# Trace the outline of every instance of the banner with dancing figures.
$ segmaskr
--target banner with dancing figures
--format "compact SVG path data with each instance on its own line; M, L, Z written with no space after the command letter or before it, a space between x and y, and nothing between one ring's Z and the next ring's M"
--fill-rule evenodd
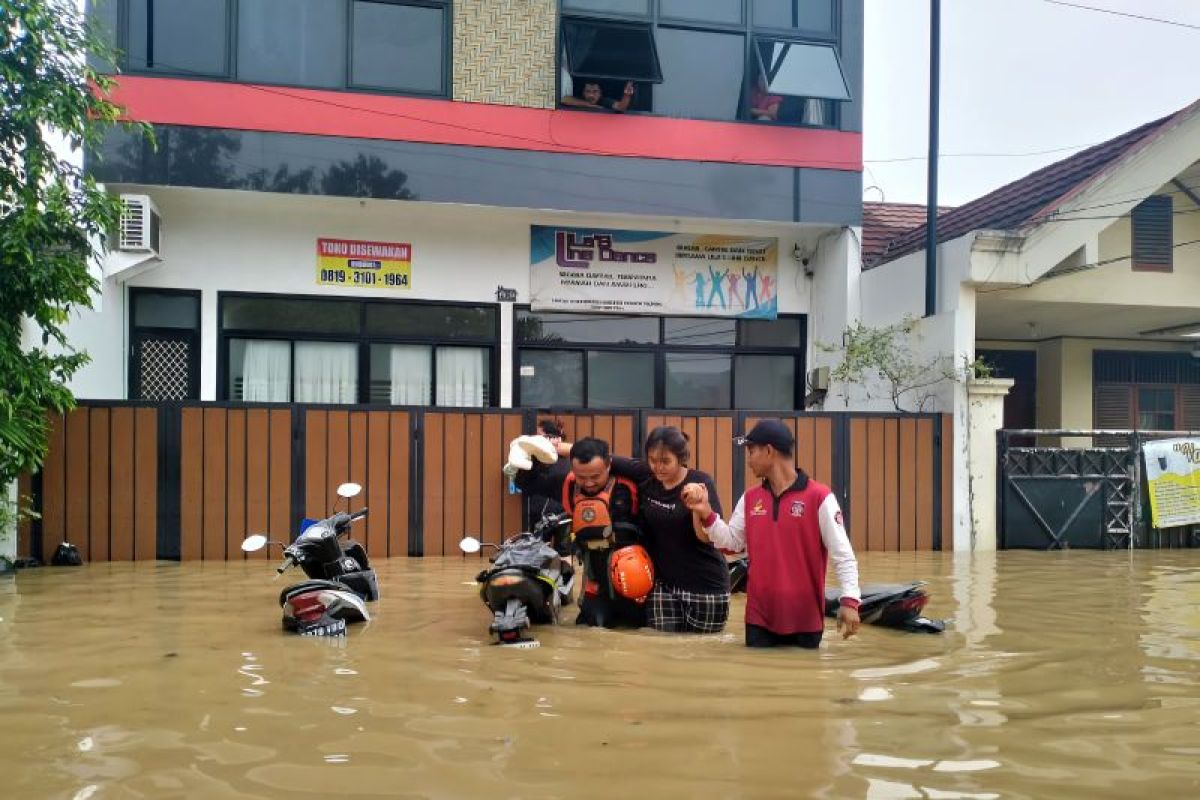
M531 230L531 305L534 310L656 314L774 319L778 311L778 239L636 231L533 226Z

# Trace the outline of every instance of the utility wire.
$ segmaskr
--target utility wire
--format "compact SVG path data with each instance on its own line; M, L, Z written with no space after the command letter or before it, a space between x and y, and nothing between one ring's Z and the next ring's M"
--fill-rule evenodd
M1196 30L1200 30L1200 25L1185 23L1180 21L1141 15L1109 9L1101 8L1057 0L1045 0L1047 3L1084 10L1147 21Z

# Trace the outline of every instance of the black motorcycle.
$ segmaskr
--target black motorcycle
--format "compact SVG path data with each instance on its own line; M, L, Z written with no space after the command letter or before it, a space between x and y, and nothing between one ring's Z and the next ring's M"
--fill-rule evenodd
M340 512L321 520L306 520L299 537L283 549L284 560L276 570L277 575L298 565L310 579L283 589L278 601L283 610L282 625L284 629L305 636L345 636L348 624L369 621L370 616L365 603L379 600L377 575L370 565L365 548L359 543L348 538L353 523L366 517L369 510L365 508L352 513ZM269 541L264 535L252 535L243 542L242 549L247 552L254 552L269 544L283 544ZM362 491L360 485L348 483L338 487L337 494L348 501Z
M495 547L496 553L490 557L491 566L478 574L475 579L480 587L480 597L493 615L489 630L499 645L529 648L540 646L537 640L525 635L532 624L558 624L561 606L571 603L574 571L570 563L555 547L569 534L571 518L564 514L543 516L531 532L521 532L510 537L500 544L482 543L472 537L466 537L459 543L463 553L476 553L483 547Z
M929 600L929 595L923 588L925 581L914 581L906 584L868 584L861 587L860 618L863 623L913 632L939 633L945 631L946 621L924 617L921 613ZM742 557L729 562L731 588L732 592L745 591L748 578L748 558ZM832 587L825 590L824 614L828 617L836 618L840 604L840 591Z

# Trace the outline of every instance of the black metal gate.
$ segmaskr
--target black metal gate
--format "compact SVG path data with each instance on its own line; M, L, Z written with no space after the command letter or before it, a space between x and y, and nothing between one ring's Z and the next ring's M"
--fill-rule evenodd
M1000 544L1001 548L1056 549L1077 548L1104 549L1175 546L1181 543L1195 544L1195 530L1181 531L1182 536L1165 536L1143 519L1143 499L1141 445L1146 439L1188 435L1184 432L1113 430L1054 430L1003 430L998 433ZM1061 443L1068 438L1087 440L1090 447L1066 447ZM1014 446L1013 441L1053 442L1057 445Z

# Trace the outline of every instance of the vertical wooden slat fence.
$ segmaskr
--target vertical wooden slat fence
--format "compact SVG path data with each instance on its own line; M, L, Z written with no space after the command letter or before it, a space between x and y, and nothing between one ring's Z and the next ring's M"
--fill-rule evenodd
M60 542L71 542L87 561L130 560L151 560L156 558L158 442L158 411L154 408L80 406L64 415L50 414L50 448L40 475L40 519L36 524L41 537L35 537L32 524L20 538L18 555L32 555L47 563ZM33 479L22 479L22 494L31 494L35 485ZM40 538L40 552L34 552L34 539Z
M303 410L303 449L304 465L303 514L314 520L347 508L347 503L336 495L337 485L350 481L363 486L363 493L350 502L351 509L369 507L368 518L355 526L354 537L363 543L372 557L384 558L409 555L411 413L407 411L373 411L308 408ZM286 487L280 486L277 501L281 508L287 505Z
M247 556L240 550L240 541L249 533L262 532L277 540L290 540L292 528L290 498L293 410L289 408L265 409L234 409L218 406L198 407L190 406L180 409L179 553L181 560L241 560ZM252 557L267 558L265 552Z
M426 556L459 554L458 542L467 535L494 542L519 530L522 525L521 497L508 493L508 481L500 472L507 455L507 443L523 432L522 412L472 412L426 411L424 415L422 494L423 525L421 554ZM480 486L475 498L470 496L465 487Z
M48 560L59 541L72 541L88 561L156 559L221 560L245 558L238 545L248 533L265 532L278 541L294 538L299 516L320 517L346 506L334 494L337 484L352 479L366 490L352 505L370 507L371 515L355 532L374 557L454 555L464 534L493 543L522 528L522 503L500 472L510 439L532 429L538 414L530 410L391 409L183 404L85 403L68 414L50 416L50 451L40 475L20 479L19 493L33 497L41 519L20 526L17 553ZM852 542L857 550L912 551L950 548L952 540L952 416L818 413L782 417L797 436L796 465L835 490L845 509ZM617 411L569 411L557 415L570 441L591 435L609 440L614 453L640 455L643 436L657 425L674 424L690 435L694 466L711 474L728 511L752 478L732 438L735 431L747 432L760 417L756 413ZM249 558L268 558L264 550Z
M932 550L938 533L934 526L949 518L938 513L939 500L948 504L949 466L944 466L944 476L936 471L933 457L938 445L937 436L948 437L949 431L936 417L849 415L848 420L848 484L843 495L843 503L849 506L848 522L851 541L856 550L889 551ZM949 451L948 439L943 439L942 452ZM948 533L940 537L946 542Z

